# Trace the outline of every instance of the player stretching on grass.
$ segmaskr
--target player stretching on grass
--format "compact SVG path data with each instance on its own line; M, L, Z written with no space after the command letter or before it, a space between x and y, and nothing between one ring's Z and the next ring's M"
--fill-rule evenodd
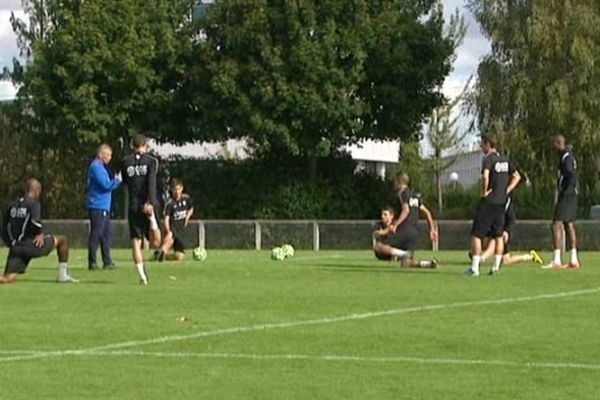
M152 248L159 248L161 240L161 234L155 214L155 207L157 203L156 191L158 164L158 160L147 154L148 148L147 138L142 135L136 135L132 142L133 153L123 159L122 175L124 184L128 187L129 198L128 215L130 234L132 242L132 253L141 284L148 285L148 276L145 269L142 250L144 237L148 239Z
M556 201L554 219L552 227L554 250L553 262L543 268L563 268L561 254L563 236L562 227L565 231L568 236L571 249L571 254L570 261L567 267L573 269L581 268L577 252L577 240L575 226L575 222L577 213L578 191L578 187L577 164L572 153L567 147L566 138L561 135L557 135L554 140L554 146L559 156L559 175L555 200Z
M187 247L184 234L190 220L194 212L193 202L191 197L184 193L184 187L183 182L177 179L172 179L170 185L171 193L171 197L167 202L165 206L164 231L164 238L163 243L158 255L158 260L164 262L165 258L177 261L182 261L185 257L185 251ZM171 256L167 255L172 248L175 253Z
M9 248L9 252L4 273L0 278L0 283L6 284L15 282L19 274L24 274L31 260L49 255L53 249L57 249L58 259L58 283L73 283L78 282L69 275L67 266L69 251L66 237L49 235L43 233L41 218L41 206L39 202L42 192L42 185L38 180L31 178L26 183L25 196L13 202L6 210L3 217L2 239Z
M498 274L502 261L504 250L503 230L505 222L505 206L509 195L518 184L521 178L519 172L515 170L506 157L497 153L498 143L496 137L484 135L481 140L481 149L484 154L482 165L481 194L482 198L475 215L471 235L471 244L472 264L465 274L475 277L479 276L482 251L482 240L487 236L494 240L495 254L491 275Z
M512 199L509 196L505 209L505 221L503 230L502 239L504 242L504 252L502 258L502 265L505 266L528 262L534 262L539 264L543 264L543 260L535 250L531 250L528 254L516 255L512 255L509 248L510 243L513 237L514 228L517 220ZM496 246L495 241L499 239L490 238L487 244L487 247L481 256L481 262L484 262L494 255Z
M419 261L412 259L418 236L418 224L420 213L424 215L428 223L430 231L430 239L433 241L437 240L437 229L431 213L421 202L420 196L412 194L408 186L410 178L405 173L396 178L395 187L398 192L397 197L396 211L390 207L382 209L381 220L376 226L373 234L374 242L374 251L377 258L384 260L400 259L402 267L411 268L437 268L438 262L435 258L431 260Z

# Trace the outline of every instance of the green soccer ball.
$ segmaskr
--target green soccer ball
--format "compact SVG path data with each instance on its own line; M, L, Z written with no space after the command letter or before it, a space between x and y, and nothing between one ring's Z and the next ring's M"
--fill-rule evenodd
M281 261L285 259L286 258L282 248L281 247L277 247L273 249L271 255L271 259L277 261Z
M282 248L285 258L289 258L294 257L295 251L294 247L293 246L289 244L285 244Z
M193 259L196 261L204 261L206 260L208 256L207 252L204 248L200 247L198 247L193 250Z

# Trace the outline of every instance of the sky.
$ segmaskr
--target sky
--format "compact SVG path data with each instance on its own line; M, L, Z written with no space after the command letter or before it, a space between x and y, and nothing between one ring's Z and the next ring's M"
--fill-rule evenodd
M453 71L447 79L444 85L444 91L447 96L452 97L460 91L471 75L475 74L479 61L489 50L489 43L482 35L476 22L471 14L465 8L465 0L443 0L445 14L449 16L457 9L463 14L468 25L468 32L463 44L458 50L457 57ZM4 67L12 64L12 58L18 55L16 40L9 21L11 12L15 12L18 17L24 17L21 7L21 0L0 0L0 70ZM10 83L0 81L0 100L14 97L15 90Z

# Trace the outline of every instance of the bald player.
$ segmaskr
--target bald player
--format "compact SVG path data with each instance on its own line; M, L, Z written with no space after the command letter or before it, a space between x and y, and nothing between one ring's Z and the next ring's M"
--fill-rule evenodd
M543 268L565 268L576 269L580 268L580 264L577 251L577 237L575 227L575 222L577 214L578 200L578 183L577 164L572 152L567 146L566 138L562 135L557 135L554 139L554 146L559 158L557 187L555 195L555 208L552 228L552 232L554 248L554 254L553 261ZM561 251L563 240L563 227L568 237L571 248L570 261L568 265L562 265Z
M73 283L78 282L69 275L67 266L69 253L67 237L44 234L41 218L41 206L39 200L42 193L42 185L38 180L33 178L26 181L25 195L12 203L4 212L2 228L2 239L9 248L9 252L3 276L0 277L0 283L4 284L13 283L17 280L18 275L25 273L32 259L47 256L56 248L58 257L58 283Z

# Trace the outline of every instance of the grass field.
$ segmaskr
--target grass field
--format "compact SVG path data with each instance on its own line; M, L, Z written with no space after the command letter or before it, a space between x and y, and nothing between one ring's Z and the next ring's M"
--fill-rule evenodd
M56 275L54 259L37 260L18 284L0 288L0 399L480 399L597 399L600 387L600 283L599 254L583 254L584 269L577 271L546 271L531 265L504 269L499 277L464 278L461 273L466 266L465 253L450 252L438 254L444 266L438 271L402 270L373 260L370 252L298 252L294 259L279 263L270 261L268 252L211 251L205 263L149 264L151 286L139 287L127 251L117 251L117 271L86 272L84 251L72 253L72 274L83 281L76 285L53 284Z

